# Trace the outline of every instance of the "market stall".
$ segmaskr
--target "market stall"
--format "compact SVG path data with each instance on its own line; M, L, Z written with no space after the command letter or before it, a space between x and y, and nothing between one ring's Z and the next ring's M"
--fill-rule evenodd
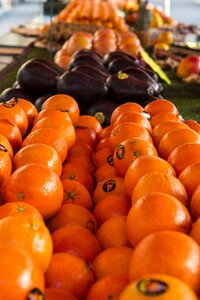
M109 300L156 299L197 300L200 295L200 140L200 83L200 59L198 44L185 44L185 34L192 31L195 36L199 37L199 27L181 26L157 7L146 1L129 1L71 0L63 7L44 25L34 32L24 25L0 39L6 51L7 66L0 71L0 252L0 300L7 300ZM16 37L13 45L9 44L10 36Z

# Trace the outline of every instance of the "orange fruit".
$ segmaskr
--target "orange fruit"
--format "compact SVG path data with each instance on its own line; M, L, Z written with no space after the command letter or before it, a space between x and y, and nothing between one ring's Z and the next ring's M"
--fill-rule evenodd
M148 275L152 273L159 273L176 277L182 280L190 286L194 291L198 293L200 288L199 286L200 266L200 253L199 246L196 241L189 236L183 233L175 231L158 231L160 232L155 232L148 235L138 244L134 250L130 259L129 268L129 278L131 282L143 276ZM178 246L179 251L176 250Z
M120 295L119 300L142 300L153 299L168 300L166 299L175 300L197 300L196 296L192 289L186 283L179 279L175 277L164 274L149 274L138 279L126 286Z
M115 168L112 164L104 163L100 166L100 167L96 169L95 174L95 179L96 183L100 182L100 181L115 177L117 177L117 173Z
M102 126L100 122L99 122L95 116L89 115L80 115L80 116L77 123L76 122L76 126L80 127L84 127L93 129L96 133L97 134L99 134L102 130Z
M76 124L79 118L80 112L78 104L76 100L72 97L68 95L62 94L57 94L52 96L45 101L42 106L42 110L45 109L50 108L54 108L63 111L67 112L69 115L74 126Z
M112 274L104 277L96 281L92 286L89 291L87 295L86 300L104 300L111 299L116 300L118 299L120 294L124 288L128 285L128 278L126 274Z
M34 104L27 100L26 99L18 98L18 100L17 105L21 107L25 112L27 116L28 120L28 129L30 130L32 127L34 119L37 117L38 113L38 111Z
M10 300L18 299L19 300L29 299L36 297L42 297L44 290L44 278L43 274L41 270L33 261L27 252L19 248L13 247L4 246L0 246L0 263L1 267L0 272L0 298L3 300L9 299ZM24 276L24 274L28 274L28 276Z
M67 156L68 148L68 144L65 138L58 133L57 131L50 128L39 128L41 129L35 130L28 135L23 141L22 146L22 148L28 145L38 143L43 143L49 145L55 149L58 153L60 157L62 162L64 162Z
M150 114L151 117L159 113L165 113L169 112L174 114L177 115L179 114L177 107L170 101L166 99L157 99L150 102L144 107L144 111Z
M124 214L120 216L115 216L105 221L97 230L96 235L102 247L102 249L106 249L111 247L124 246L130 246L130 243L127 236L126 223L127 218ZM111 237L113 238L111 240L110 236Z
M69 154L68 152L67 159L67 163L77 164L78 161L79 166L85 168L83 169L87 169L87 170L90 174L94 174L94 167L92 163L90 158L87 155L83 154L75 154L77 153Z
M152 128L150 122L142 113L134 111L127 111L119 116L114 123L113 126L114 127L119 124L125 122L133 122L138 124L142 126L148 130L150 133L152 130Z
M175 113L169 112L162 112L158 113L154 115L150 118L150 123L152 127L153 128L159 124L165 121L173 120L174 121L179 121L179 116L174 114Z
M200 240L199 236L200 230L200 218L199 218L192 224L192 228L190 232L190 236L200 245Z
M38 219L41 221L43 221L42 215L40 213L34 206L30 204L25 202L21 203L17 201L18 202L9 202L4 204L0 206L0 220L6 217L11 216L20 215L29 216L33 219Z
M101 141L101 140L106 138L109 137L110 134L113 128L112 125L107 125L107 126L101 129L103 130L98 133L98 140Z
M128 213L127 220L127 234L129 240L133 246L137 245L141 240L149 234L156 231L165 230L173 230L188 233L192 224L190 215L186 207L177 199L171 195L159 192L153 192L147 194L136 201L130 209Z
M95 149L95 152L97 152L107 147L108 147L109 141L109 137L107 137L99 141Z
M195 190L200 184L200 162L196 162L198 163L194 163L186 167L180 174L178 178L181 181L185 188L187 192L189 198L190 200Z
M11 145L7 138L2 134L0 134L0 145L4 146L2 147L6 149L7 149L8 152L12 160L13 156L13 150Z
M200 134L200 124L195 120L189 119L187 119L183 121L184 123L199 134Z
M151 134L155 146L158 147L159 144L162 138L165 134L171 130L175 129L176 128L188 128L188 126L184 123L179 120L166 120L168 121L164 121L155 126L152 131Z
M78 224L89 230L93 233L95 233L97 228L97 221L93 214L86 208L77 204L71 203L67 204L63 204L57 213L48 221L47 220L47 225L49 229L51 232L56 230L69 224ZM1 211L1 206L0 209Z
M200 135L196 132L193 130L189 128L176 128L166 133L162 138L159 144L158 150L159 156L167 160L167 159L172 151L180 145L187 143L200 143Z
M17 125L13 123L6 119L0 119L0 134L6 137L10 144L14 153L15 153L21 148L22 140L22 136L20 131Z
M49 108L41 110L35 118L33 124L33 126L40 120L43 118L48 117L53 117L57 119L61 118L62 120L64 116L64 118L68 121L71 121L71 119L69 115L66 111L64 111L54 108Z
M140 198L152 192L161 192L169 194L173 196L186 206L188 205L188 199L186 191L182 183L175 177L166 173L155 171L157 172L150 172L144 175L137 183L132 193L132 203L134 203Z
M52 255L52 242L50 234L46 226L40 220L33 217L19 214L20 215L10 216L6 217L0 220L0 242L2 246L16 247L27 251L43 272L47 269Z
M74 126L72 125L71 121L66 120L65 116L63 115L62 117L56 118L52 116L53 117L47 117L43 118L36 123L32 129L32 132L39 129L44 128L50 128L60 133L61 136L64 137L68 144L69 149L75 142L76 138Z
M175 171L177 175L177 176L189 165L196 162L200 162L200 144L198 143L187 143L177 147L177 148L173 150L169 156L167 161L171 164Z
M113 125L114 123L120 115L127 112L128 111L132 111L140 113L143 111L143 107L137 103L133 102L127 102L122 104L121 104L116 107L118 108L115 108L111 115L110 120L110 124Z
M124 178L125 190L127 194L131 197L133 190L140 179L141 177L150 172L154 172L154 171L166 173L170 175L175 176L175 172L173 168L168 162L161 158L157 156L153 156L147 155L146 156L142 156L133 161L127 170L127 171Z
M195 220L196 219L199 217L200 217L200 185L198 185L198 186L194 192L191 198L190 208L192 216L193 216Z
M94 166L95 170L102 166L105 163L107 163L111 165L113 164L113 152L110 148L109 146L106 147L94 153L92 161Z
M0 119L6 119L13 123L17 125L20 130L22 136L23 138L26 133L28 128L28 118L24 110L18 105L17 106L18 101L16 98L12 98L11 100L1 103L0 104Z
M130 138L123 141L117 146L114 152L113 156L113 160L114 166L117 172L118 176L122 176L121 177L125 176L127 170L131 163L140 156L149 155L158 156L157 151L153 144L147 140L146 139L137 137L139 138Z
M78 300L78 298L67 289L61 288L56 288L50 287L45 289L45 295L44 293L45 299L46 300L67 300Z
M8 180L11 174L12 170L12 161L7 148L2 144L0 144L0 189L2 189L4 187Z
M98 141L97 134L94 129L90 128L91 127L75 126L76 140L76 141L79 140L86 142L92 149L94 149Z
M128 196L124 193L120 194L113 194L109 195L101 200L101 201L97 203L94 209L93 213L96 218L99 225L100 225L110 218L117 216L122 216L127 215L129 210L131 206L131 202Z
M108 248L102 251L97 255L92 264L95 277L97 280L104 277L108 275L124 274L128 274L130 260L133 250L131 247L127 247L117 246L119 247L114 247Z
M131 138L140 137L138 138L143 138L150 142L152 142L152 139L149 133L145 128L140 125L136 123L130 122L125 122L120 124L119 124L113 128L109 137L109 145L113 151L114 151L119 144L125 140Z
M69 203L77 204L86 208L90 210L93 208L93 201L89 192L85 186L80 182L75 180L66 179L62 179L64 180L61 180L63 187L64 193L63 200L62 204L71 204Z
M57 151L49 145L47 144L34 143L36 144L31 144L24 147L19 150L15 155L13 159L13 166L14 170L15 170L25 165L32 163L38 163L43 165L47 167L53 171L59 176L61 175L62 167L62 162L60 157Z
M46 287L63 288L67 289L70 292L75 295L78 299L82 299L86 296L88 291L94 282L94 278L93 274L91 270L84 260L76 256L66 253L54 253L52 257L49 267L45 273L45 277Z
M47 167L37 163L33 163L21 167L13 172L9 178L5 187L4 192L5 201L8 202L18 201L22 202L24 201L36 207L42 215L45 220L53 216L59 209L62 203L63 199L63 189L61 181L56 173L51 170Z
M85 155L90 159L92 160L93 154L93 149L84 141L80 139L75 138L77 139L76 140L72 147L70 149L69 148L68 155L74 155L72 154L81 155Z
M93 233L87 229L82 226L75 224L69 224L65 226L55 230L52 234L53 247L53 251L54 253L63 252L67 253L72 254L81 258L88 263L93 261L96 256L100 253L101 249L100 245L97 239Z
M123 178L119 177L113 177L115 178L110 178L99 182L96 186L92 195L94 203L96 204L101 201L106 197L112 195L124 195L125 193L125 189L124 182Z
M78 165L78 161L77 163L68 163L64 164L62 169L61 178L63 180L75 180L79 182L85 186L89 192L90 193L92 193L94 188L94 180L92 174L88 170L83 167Z

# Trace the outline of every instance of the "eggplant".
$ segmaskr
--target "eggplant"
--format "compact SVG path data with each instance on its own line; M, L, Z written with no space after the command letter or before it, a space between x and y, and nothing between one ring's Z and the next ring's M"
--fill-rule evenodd
M57 93L62 93L70 95L75 98L77 102L81 104L86 106L103 97L107 94L108 90L108 89L105 83L99 80L95 79L87 74L84 74L80 72L76 71L67 71L62 75L59 77L57 84Z
M107 80L108 74L106 74L102 71L96 68L89 65L79 65L75 67L70 71L77 71L88 75L93 77L98 80L105 82L106 78Z
M33 96L33 95L22 89L17 87L12 87L5 89L0 95L0 102L4 102L16 97L18 98L22 98L29 101L33 103L36 101L36 97Z
M125 102L130 101L136 102L143 105L145 103L150 100L151 100L155 99L153 86L147 82L145 82L131 75L129 75L125 73L120 73L118 74L110 75L107 79L106 83L108 87L108 95L111 100L115 101L119 104L121 104Z
M77 56L81 54L87 54L95 58L100 62L102 62L102 57L96 52L92 50L88 49L81 49L77 51L71 56L73 57Z
M132 75L137 78L146 82L147 82L152 85L152 86L154 90L154 94L158 96L161 92L161 85L150 76L144 69L137 66L129 66L131 67L127 67L119 71L121 72L118 73L125 73L131 75Z
M114 59L119 58L125 58L129 59L134 62L139 63L139 59L124 52L118 51L114 51L109 53L108 53L104 55L103 60L104 65L107 67L108 67L108 66Z
M129 58L121 57L117 58L116 58L109 63L108 68L109 73L112 74L118 73L119 71L127 67L132 66L137 66L139 65L138 62L131 61Z
M101 61L99 61L94 57L90 55L86 54L81 54L74 56L71 60L69 65L68 68L70 70L75 67L79 65L89 65L98 69L106 73L107 73L107 70Z
M56 91L56 87L58 78L60 75L59 73L50 67L36 60L29 60L20 67L17 73L17 80L21 88L28 92L33 94L34 95L40 96L46 94L50 92L55 93Z
M99 113L103 113L104 118L105 118L103 123L102 124L103 127L110 125L110 119L111 115L115 108L117 108L118 104L117 103L106 98L104 98L99 100L93 104L90 105L85 111L86 114L93 115L93 116Z
M29 60L31 61L35 61L39 62L48 66L54 70L58 72L59 75L60 73L60 75L64 73L65 71L65 70L59 67L59 66L49 59L45 58L33 58Z
M35 103L34 104L38 111L39 112L41 111L43 103L50 97L54 94L45 94L47 95L43 95L36 99Z

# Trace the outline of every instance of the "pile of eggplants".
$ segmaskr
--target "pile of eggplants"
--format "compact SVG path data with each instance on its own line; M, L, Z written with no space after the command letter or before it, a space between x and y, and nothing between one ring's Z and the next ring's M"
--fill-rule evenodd
M93 114L97 111L102 111L107 114L120 104L129 101L136 102L143 105L156 98L161 97L162 91L162 86L156 73L152 71L146 63L139 59L125 53L117 51L108 53L104 57L100 57L98 54L91 50L82 49L73 55L68 67L67 71L60 68L53 62L47 59L41 58L37 58L31 59L26 62L19 68L14 86L5 90L0 96L0 101L4 101L8 100L14 96L25 98L34 103L39 110L42 104L50 95L63 93L70 95L76 99L80 106L81 110L85 113Z

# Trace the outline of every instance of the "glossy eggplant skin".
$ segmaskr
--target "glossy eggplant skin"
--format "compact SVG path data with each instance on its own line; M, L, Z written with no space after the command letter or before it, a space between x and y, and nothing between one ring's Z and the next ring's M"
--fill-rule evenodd
M60 75L61 74L47 65L36 60L29 60L20 67L17 73L17 80L19 84L20 88L21 88L30 93L34 95L40 96L51 92L56 92L56 89L57 81Z
M105 83L90 76L81 72L75 71L69 72L71 71L67 71L61 76L60 77L57 83L57 93L62 93L70 95L75 98L77 102L81 105L85 105L86 106L90 104L107 95L108 89Z
M103 113L104 118L104 122L102 124L103 127L110 125L110 119L111 115L115 108L117 108L118 104L115 102L106 98L102 98L91 105L86 109L84 113L92 115L95 115L99 113Z
M107 74L95 67L88 65L79 65L75 67L71 70L72 72L76 71L80 72L84 74L86 74L93 77L94 78L103 82L105 82L108 76L108 74Z
M108 53L104 55L103 59L102 59L105 66L108 67L108 66L114 59L118 58L122 58L129 59L134 62L137 63L139 63L139 60L135 57L128 54L124 52L118 51L115 51Z
M22 98L31 102L34 103L36 99L32 94L18 87L12 87L5 89L0 95L0 102L4 102L9 100L15 97L20 98Z
M145 103L150 100L152 100L155 98L154 94L154 90L151 84L150 84L131 75L129 75L125 73L110 75L107 79L106 83L108 87L108 94L109 98L117 102L115 103L121 104L128 101L131 101L139 103L143 105Z
M50 97L54 94L49 94L51 93L43 95L36 99L35 103L34 104L38 111L39 112L41 111L43 103Z
M88 49L81 49L77 51L71 56L73 57L83 54L87 54L93 57L100 62L102 62L102 57L96 52L92 50Z
M68 70L70 70L77 66L84 65L89 65L94 67L106 73L107 73L107 71L102 61L97 59L93 56L86 54L80 54L78 55L77 55L72 58L68 67Z
M152 86L154 90L154 94L155 96L159 96L162 91L161 89L161 85L150 76L145 70L146 69L136 66L129 66L131 67L127 67L121 70L120 69L120 73L125 73L131 75L152 85Z
M109 63L108 68L109 73L112 74L118 73L119 71L127 67L134 66L139 66L139 64L136 60L135 62L128 58L124 57L120 57L116 58Z
M51 60L46 58L33 58L29 60L31 61L35 61L39 62L48 66L54 70L59 74L61 75L62 74L66 71L65 70L61 68Z

